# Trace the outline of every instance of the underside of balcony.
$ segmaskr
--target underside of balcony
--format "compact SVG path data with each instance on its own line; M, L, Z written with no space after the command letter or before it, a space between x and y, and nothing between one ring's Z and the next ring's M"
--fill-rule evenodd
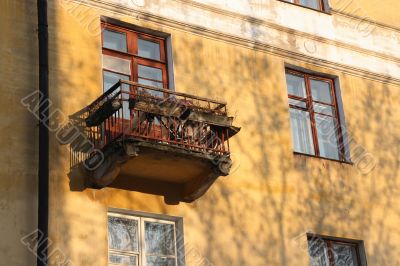
M163 195L168 202L192 202L203 195L219 176L228 176L232 163L230 156L229 139L241 129L232 125L233 118L228 116L226 110L226 103L167 90L160 89L126 81L120 81L109 90L81 112L79 121L84 122L82 126L85 134L97 151L88 151L81 163L85 167L90 186L96 188L110 187L159 195ZM82 153L75 146L74 152Z

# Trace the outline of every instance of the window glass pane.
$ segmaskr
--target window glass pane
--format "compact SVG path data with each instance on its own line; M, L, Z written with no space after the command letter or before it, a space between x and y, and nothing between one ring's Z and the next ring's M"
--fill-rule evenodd
M149 41L141 39L138 39L138 55L142 57L148 58L156 60L160 60L160 47L159 43Z
M138 79L138 83L145 85L156 87L162 89L163 89L162 77L162 73L161 69L146 66L140 65L138 67L138 72L139 77ZM163 92L154 91L150 90L146 90L146 93L147 92L154 96L159 97L163 97ZM153 80L148 80L151 79ZM161 82L156 82L159 81Z
M328 249L326 244L322 239L318 238L313 238L308 240L309 251L311 266L330 266L329 261L328 253Z
M120 79L129 81L130 77L126 75L119 74L107 71L103 71L103 88L104 92L105 92L118 82ZM124 99L123 104L123 118L128 119L130 118L130 114L129 103L127 100L129 99L129 95L125 93L126 94L122 94L122 98ZM129 85L125 84L122 84L122 87L123 91L128 92L129 90Z
M146 256L147 266L174 266L176 265L176 261L175 258L169 258L157 256Z
M332 101L331 88L329 83L324 81L316 80L311 79L310 82L313 100L328 103L332 103Z
M163 81L162 76L162 70L158 68L150 67L142 65L138 65L138 73L139 77L144 78L160 81Z
M287 86L288 94L297 96L301 97L306 98L306 91L305 82L303 77L287 73L286 76Z
M308 112L296 109L290 108L291 127L292 131L292 136L294 148L294 151L313 155L315 154L312 137L312 134L310 121L310 117Z
M109 248L111 249L127 251L133 251L138 252L138 220L126 219L127 218L108 216L108 236Z
M138 81L139 84L150 86L156 87L162 89L163 89L163 84L159 82L143 79L139 78ZM150 90L146 90L146 92L147 92L154 96L162 98L163 96L163 92L156 91Z
M163 89L163 84L159 82L143 79L139 78L138 81L139 84L150 86L156 87L162 89Z
M334 114L334 110L332 106L316 103L314 101L313 105L314 109L315 112L329 115L333 116Z
M131 72L131 61L129 60L123 59L116 57L107 55L103 55L103 68L116 72L124 74L130 76Z
M315 114L318 141L320 156L333 159L339 159L337 131L335 124L335 118L330 117L322 115Z
M126 75L116 73L108 71L103 71L103 83L104 81L103 87L103 91L105 92L118 82L120 79L123 80L129 81L130 79L130 77ZM123 84L123 90L127 91L129 88L130 87L126 84Z
M157 223L153 222L145 222L145 239L146 253L154 255L175 255L175 246L174 229L174 225L170 224Z
M335 262L335 266L356 266L358 265L356 249L352 246L346 245L337 244L333 244L332 247Z
M137 266L138 264L138 260L137 256L131 256L115 254L110 254L109 257L109 264L112 265L122 265Z
M289 98L289 104L297 106L297 107L306 108L306 103L302 101L297 100Z
M300 4L304 6L305 6L316 9L321 9L320 6L320 0L300 0Z
M127 47L126 34L106 29L103 32L103 47L110 49L119 51L123 52L127 52Z

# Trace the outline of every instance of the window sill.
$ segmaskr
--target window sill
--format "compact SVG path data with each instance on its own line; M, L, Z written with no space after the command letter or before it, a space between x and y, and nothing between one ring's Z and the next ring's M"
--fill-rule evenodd
M318 159L331 161L341 163L350 165L354 165L354 163L350 161L346 161L333 159L324 157L317 156L303 153L297 152L293 152L294 155L296 155L310 157Z
M333 15L332 14L331 12L327 10L323 10L317 9L302 5L295 3L289 2L285 0L278 0L278 1L289 4L300 7L315 11L325 14L329 15Z

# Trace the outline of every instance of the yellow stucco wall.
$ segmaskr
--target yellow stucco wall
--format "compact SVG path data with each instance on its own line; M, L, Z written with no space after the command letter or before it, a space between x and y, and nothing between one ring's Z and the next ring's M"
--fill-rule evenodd
M101 46L98 28L101 15L172 34L175 86L178 91L227 100L231 114L237 115L236 124L242 126L242 130L231 142L231 147L239 167L230 176L220 178L202 198L192 204L166 205L162 197L110 188L98 190L71 191L69 184L70 159L68 147L60 145L51 133L50 176L50 228L51 252L58 249L68 256L74 265L107 265L107 208L125 209L178 216L183 217L187 265L200 265L201 260L206 259L215 265L308 265L308 255L305 243L305 232L312 231L316 233L364 240L369 265L400 265L400 233L398 226L400 219L400 190L399 146L400 86L371 80L261 51L148 22L145 17L137 18L81 5L51 1L49 9L50 53L50 97L54 108L59 108L67 115L77 112L101 94ZM11 102L18 106L20 96L30 93L36 85L36 47L24 45L24 41L35 44L34 27L25 22L35 23L35 12L27 5L7 1L1 5L14 12L5 12L1 8L0 25L1 31L13 37L0 44L2 60L0 66L5 96L1 98L2 124L7 133L2 138L2 178L1 231L7 241L0 241L0 265L34 265L34 256L19 243L19 238L36 228L36 133L34 118L20 107L10 108ZM293 155L284 72L284 63L295 65L339 77L347 126L351 137L375 158L377 164L373 171L365 175L357 164L352 165ZM10 21L26 34L17 34L8 27ZM16 125L12 121L22 122Z
M35 258L26 247L21 244L20 239L37 228L36 214L37 208L37 123L32 115L21 105L20 100L25 96L37 89L37 69L36 14L35 1L14 1L9 0L0 2L0 32L1 36L0 47L0 77L1 83L0 88L1 92L0 103L0 126L1 130L0 147L0 232L1 237L0 246L0 265L14 265L19 266L34 265Z
M398 18L398 1L394 0L384 0L386 1L374 0L330 0L330 5L333 9L355 16L359 17L365 20L370 20L382 23L387 25L392 26L399 28L400 26L400 21Z

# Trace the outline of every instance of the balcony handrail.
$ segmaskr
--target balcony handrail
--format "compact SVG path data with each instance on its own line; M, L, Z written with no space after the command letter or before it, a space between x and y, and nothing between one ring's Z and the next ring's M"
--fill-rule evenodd
M136 82L121 80L119 80L119 83L121 83L129 85L136 86L147 89L151 90L165 93L188 98L196 100L198 100L213 103L218 105L221 106L220 108L224 107L228 104L224 101L219 101L203 97L180 92L178 92L166 89L162 89L155 87L147 85L144 85Z
M121 81L119 81L115 84L109 89L105 92L89 105L85 108L85 110L90 112L93 108L95 106L100 102L106 98L111 94L118 88L121 86Z
M102 149L113 143L126 140L143 141L150 141L162 144L169 144L175 147L182 148L195 152L205 152L215 155L230 154L229 139L240 130L231 124L232 119L227 115L225 102L159 88L130 81L120 80L89 105L74 115L75 122L84 129L85 134L97 149ZM74 149L74 164L80 162L82 158L89 158L91 154ZM162 95L151 93L147 90L164 93ZM121 86L124 84L131 87Z

